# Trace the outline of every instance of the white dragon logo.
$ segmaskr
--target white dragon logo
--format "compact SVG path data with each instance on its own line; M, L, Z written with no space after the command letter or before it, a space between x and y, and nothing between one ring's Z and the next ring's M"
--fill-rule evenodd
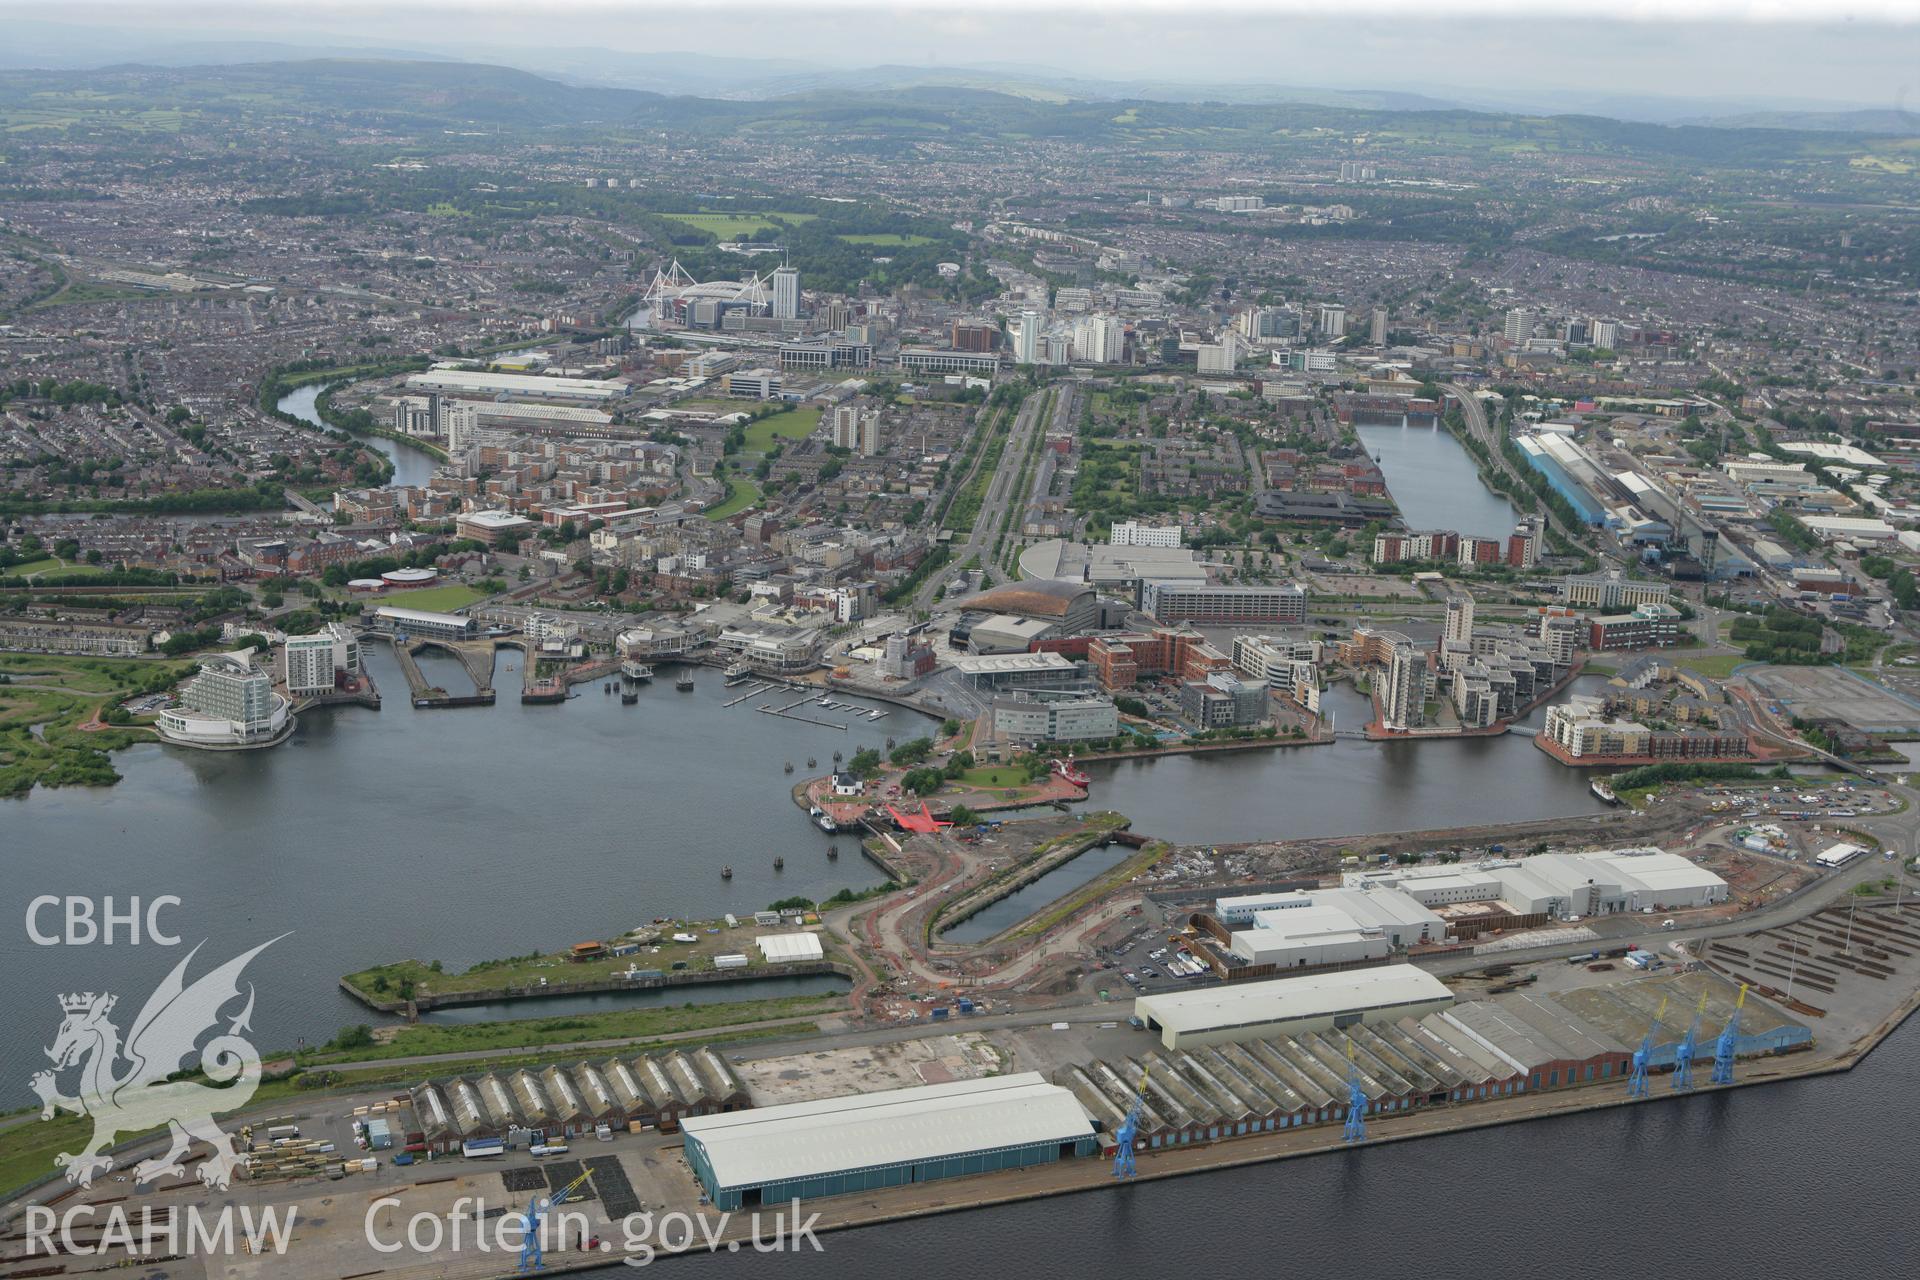
M198 1170L199 1179L212 1189L227 1189L240 1162L234 1141L214 1122L214 1115L240 1109L251 1099L261 1079L261 1058L241 1032L248 1030L255 996L249 983L245 1005L225 1030L197 1049L201 1035L218 1027L222 1009L242 994L238 979L248 963L278 937L242 954L187 986L183 975L200 948L196 946L157 987L131 1025L123 1046L119 1030L109 1018L118 997L90 992L59 997L65 1016L53 1045L45 1051L55 1068L37 1073L29 1084L42 1100L41 1119L50 1119L61 1109L93 1119L93 1135L81 1154L60 1153L53 1162L65 1168L67 1180L84 1187L116 1164L109 1152L118 1134L136 1134L164 1126L171 1137L167 1152L134 1167L136 1183L185 1172L181 1162L194 1140L206 1143L214 1153ZM221 1087L171 1078L197 1055L203 1076ZM80 1091L75 1097L59 1093L58 1073L80 1067ZM129 1068L116 1074L123 1058Z

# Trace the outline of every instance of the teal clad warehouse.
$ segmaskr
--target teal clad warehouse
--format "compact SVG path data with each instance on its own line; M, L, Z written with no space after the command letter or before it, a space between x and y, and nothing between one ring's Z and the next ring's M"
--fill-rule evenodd
M1020 1074L686 1118L683 1122L686 1157L716 1208L734 1210L1034 1165L1094 1154L1099 1148L1091 1120L1073 1094L1033 1073Z

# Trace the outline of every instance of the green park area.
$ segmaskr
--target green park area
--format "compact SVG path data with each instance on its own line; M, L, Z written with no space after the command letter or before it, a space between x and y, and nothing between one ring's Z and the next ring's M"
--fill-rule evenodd
M395 592L383 598L383 602L396 607L433 612L452 612L485 598L485 593L464 584L453 583L432 587Z
M980 766L965 770L957 780L967 786L984 789L1005 789L1027 785L1031 780L1024 768L1012 765Z
M792 440L804 438L817 427L822 411L816 407L788 409L753 422L746 427L745 451L764 454L769 451L777 440Z
M4 576L28 578L41 574L56 575L61 577L94 575L103 571L101 567L80 562L68 562L52 557L46 557L41 559L17 564L0 571Z
M817 215L776 211L769 216L705 212L662 214L663 218L715 236L723 240L731 240L751 236L761 231L776 229L781 223L796 224L810 221Z

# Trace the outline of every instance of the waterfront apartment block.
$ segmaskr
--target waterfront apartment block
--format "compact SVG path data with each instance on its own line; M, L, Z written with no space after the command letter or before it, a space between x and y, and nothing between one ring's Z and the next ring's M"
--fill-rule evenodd
M1413 562L1443 561L1455 563L1464 568L1497 565L1526 569L1537 565L1544 537L1543 526L1537 517L1527 517L1505 540L1464 535L1452 530L1389 531L1376 534L1371 554L1372 562L1380 565Z
M1232 662L1234 669L1251 680L1264 683L1281 692L1293 692L1302 682L1317 683L1316 668L1318 647L1314 641L1301 637L1241 634L1233 637Z
M286 684L289 694L296 698L333 692L341 675L357 677L360 669L359 643L353 632L343 624L330 622L322 632L311 635L290 637L285 646Z
M1672 760L1741 759L1751 756L1751 743L1744 732L1701 727L1655 730L1635 720L1612 718L1603 700L1589 695L1579 695L1549 709L1539 742L1552 754L1567 763L1646 763Z
M1231 659L1197 633L1170 628L1158 628L1149 634L1125 634L1096 637L1089 646L1087 660L1097 682L1108 691L1130 690L1141 677L1170 674L1184 681L1202 680L1211 673L1230 670Z
M1425 704L1433 684L1427 653L1416 648L1408 638L1401 635L1391 648L1385 672L1379 684L1380 723L1389 730L1405 730L1420 727L1426 723Z

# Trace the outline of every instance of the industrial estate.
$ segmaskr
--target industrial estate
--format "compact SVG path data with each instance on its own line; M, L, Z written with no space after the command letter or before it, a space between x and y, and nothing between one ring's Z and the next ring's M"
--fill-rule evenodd
M475 64L369 60L0 74L0 788L19 831L76 878L123 851L194 920L192 977L244 931L273 976L236 979L207 1022L258 1049L216 1121L139 1109L95 1076L138 1047L143 976L98 959L45 1050L42 991L18 999L22 1117L0 1126L0 1277L481 1277L609 1266L634 1254L634 1222L802 1207L828 1230L1613 1108L1687 1108L1696 1095L1851 1070L1919 1005L1920 395L1911 167L1854 124L1659 127L1574 117L939 87L664 96ZM213 1257L164 1232L114 1238L110 1216L291 1210L291 1240ZM126 886L36 873L15 888L31 931L42 892L104 896ZM235 1080L203 1042L167 1090ZM664 1253L738 1246L756 1229L740 1215ZM490 1253L457 1245L459 1224L515 1237Z

